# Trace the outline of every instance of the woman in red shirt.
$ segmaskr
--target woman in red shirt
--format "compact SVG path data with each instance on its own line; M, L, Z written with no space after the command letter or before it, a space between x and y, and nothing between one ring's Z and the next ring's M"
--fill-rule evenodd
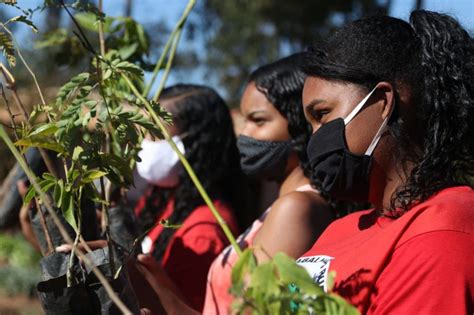
M169 145L165 140L152 141L145 138L139 155L142 161L137 164L138 173L152 185L151 189L139 202L136 208L136 212L141 230L145 231L152 227L142 243L143 252L157 260L174 285L193 308L201 310L204 300L207 270L214 259L229 243L217 222ZM172 114L174 124L168 128L174 141L186 157L212 199L221 215L230 227L234 234L238 233L237 211L242 203L242 176L239 164L239 157L229 111L225 103L215 91L203 86L178 84L164 90L159 103ZM171 224L181 224L180 229L166 228L157 222L165 219Z
M323 49L312 49L307 54L305 70L307 76L303 92L304 113L314 129L308 147L308 155L312 168L312 181L315 186L335 197L355 201L370 201L376 208L346 216L330 225L310 250L298 259L298 263L307 269L316 282L326 288L328 271L336 271L334 290L356 306L362 313L377 314L472 314L474 310L474 195L473 189L474 157L474 80L474 44L469 34L452 17L432 12L414 10L408 22L385 16L373 17L356 21L345 26L326 41Z

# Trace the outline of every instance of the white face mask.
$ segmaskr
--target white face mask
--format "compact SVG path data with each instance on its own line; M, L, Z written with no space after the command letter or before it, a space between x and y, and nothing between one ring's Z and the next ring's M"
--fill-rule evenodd
M141 145L142 149L138 155L142 161L137 163L137 168L138 174L148 182L161 187L170 188L175 187L178 183L178 178L179 172L182 166L177 155L166 140L155 141L144 139ZM184 154L184 144L179 136L173 136L172 139L180 151L180 152Z

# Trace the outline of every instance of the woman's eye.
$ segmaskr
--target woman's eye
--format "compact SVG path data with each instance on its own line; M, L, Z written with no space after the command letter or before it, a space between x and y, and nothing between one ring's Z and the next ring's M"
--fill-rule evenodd
M265 122L265 120L263 119L255 119L254 122L257 126L262 126Z
M313 110L312 113L313 118L317 121L321 121L324 117L326 115L329 113L329 110Z

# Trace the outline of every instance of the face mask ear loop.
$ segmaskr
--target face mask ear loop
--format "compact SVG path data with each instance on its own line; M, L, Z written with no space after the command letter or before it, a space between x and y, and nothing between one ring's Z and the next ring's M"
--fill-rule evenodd
M376 89L376 87L374 87L372 91L360 102L344 120L345 125L347 125L360 111L370 97Z
M391 116L395 106L395 100L394 103L387 117L383 122L376 134L374 138L366 151L365 155L371 156L370 155L372 154L376 147L383 133L388 130L387 124Z

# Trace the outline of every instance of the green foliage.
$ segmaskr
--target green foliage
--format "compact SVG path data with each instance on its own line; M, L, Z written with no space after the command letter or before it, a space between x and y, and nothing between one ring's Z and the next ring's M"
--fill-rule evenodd
M48 172L36 179L44 192L49 193L56 207L62 210L64 217L73 228L77 230L81 215L79 200L84 196L99 203L106 204L104 192L98 191L94 182L107 178L116 186L127 187L133 183L132 169L138 158L141 140L147 131L156 137L163 137L160 131L142 111L144 107L135 97L131 97L132 91L123 78L124 73L139 88L144 86L143 70L141 65L148 49L148 39L142 26L130 18L115 18L107 17L88 7L78 6L82 11L75 14L75 18L82 28L98 33L98 21L103 21L108 51L104 56L97 55L93 50L87 52L93 56L89 60L89 71L77 74L59 88L54 102L44 105L35 105L31 120L32 128L23 128L21 138L16 143L23 151L30 147L37 147L55 151L63 161L66 173L65 177L57 178ZM44 48L64 44L68 37L67 33L60 30L38 44ZM158 103L152 104L164 121L171 122L170 114L160 107ZM35 190L29 189L23 203L28 204L35 196ZM15 18L9 22L23 22L31 26L26 18ZM37 117L43 114L48 118L48 122L38 122ZM85 42L88 38L80 37L79 42Z
M16 234L12 235L8 234L0 234L0 261L4 264L27 268L36 268L39 262L40 256L36 250L28 243L26 241L21 234Z
M312 280L308 273L291 258L281 253L277 254L272 260L258 265L251 249L246 249L233 268L232 273L232 285L231 292L235 298L233 309L237 314L308 314L347 315L358 314L357 310L333 292L326 293Z
M36 285L40 278L39 263L40 256L38 252L30 246L20 234L11 235L7 234L0 234L0 290L8 295L23 294L31 295L35 290Z

